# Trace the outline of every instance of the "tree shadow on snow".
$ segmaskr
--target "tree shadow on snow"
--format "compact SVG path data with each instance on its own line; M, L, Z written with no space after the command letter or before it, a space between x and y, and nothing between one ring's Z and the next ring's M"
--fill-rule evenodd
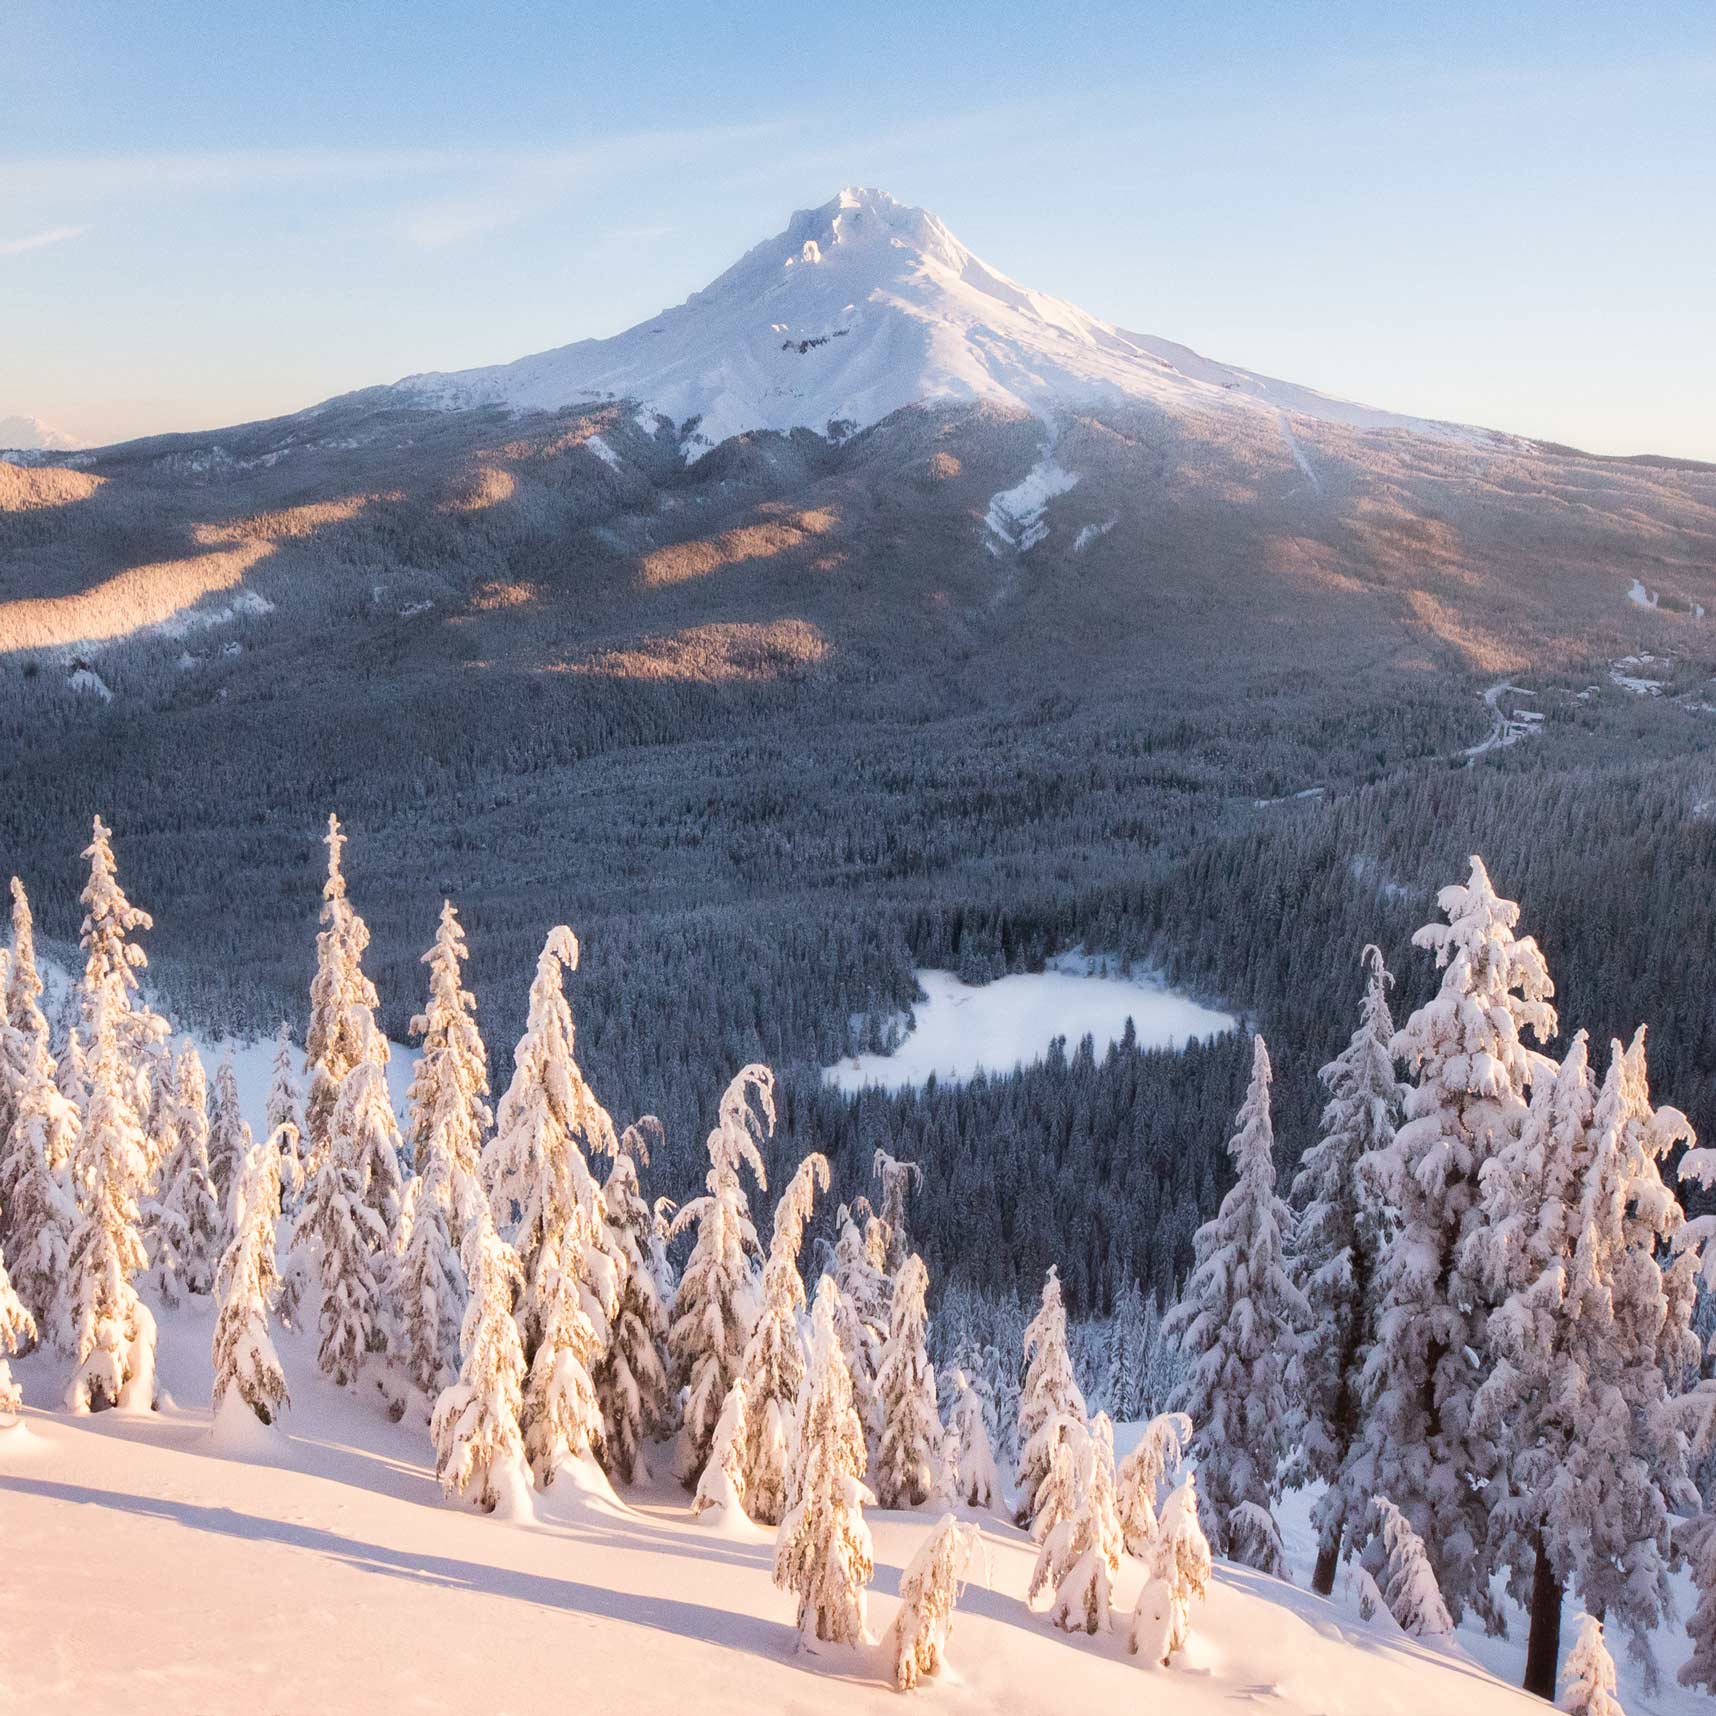
M610 1589L570 1579L358 1541L324 1529L241 1513L231 1509L112 1491L56 1481L0 1474L0 1491L165 1520L191 1529L249 1541L271 1542L317 1554L356 1570L456 1591L467 1591L524 1602L539 1608L602 1617L741 1652L766 1656L789 1666L820 1673L798 1659L791 1625L684 1600Z

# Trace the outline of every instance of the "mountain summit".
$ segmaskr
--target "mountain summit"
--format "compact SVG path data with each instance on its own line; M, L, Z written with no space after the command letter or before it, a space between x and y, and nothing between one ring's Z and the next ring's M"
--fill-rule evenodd
M1128 333L1066 301L1028 289L978 258L935 215L872 188L848 188L820 207L795 213L784 231L758 245L688 301L611 338L579 342L503 365L405 378L399 390L450 407L496 404L543 411L596 400L627 399L681 427L695 418L697 440L713 444L744 430L806 427L838 436L916 403L991 401L1044 415L1067 404L1144 400L1175 411L1262 407L1370 428L1449 429L1349 403L1208 360L1170 341Z

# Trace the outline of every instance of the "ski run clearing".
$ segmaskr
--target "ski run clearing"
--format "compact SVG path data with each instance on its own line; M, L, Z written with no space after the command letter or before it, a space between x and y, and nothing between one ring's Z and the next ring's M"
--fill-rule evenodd
M707 1713L898 1711L885 1644L902 1571L938 1515L868 1510L877 1560L868 1619L875 1646L798 1648L791 1598L772 1585L773 1530L708 1530L691 1518L688 1495L668 1477L615 1498L600 1477L571 1470L534 1501L535 1520L505 1523L444 1502L422 1427L387 1423L380 1400L335 1387L317 1372L313 1340L276 1330L293 1403L280 1432L257 1429L235 1448L209 1428L211 1303L161 1317L159 1413L72 1418L57 1410L67 1367L41 1352L14 1366L28 1401L22 1424L0 1433L0 1515L5 1527L8 1621L0 1636L0 1710L34 1715L228 1716L233 1713L477 1712L529 1716L593 1707L611 1716L695 1709ZM946 1711L1049 1713L1149 1710L1204 1716L1253 1707L1292 1716L1522 1716L1545 1707L1479 1667L1461 1644L1441 1647L1405 1637L1384 1614L1366 1623L1343 1592L1326 1601L1304 1589L1312 1542L1301 1511L1283 1512L1297 1585L1220 1563L1207 1601L1195 1610L1190 1644L1170 1669L1145 1669L1128 1653L1124 1625L1144 1575L1126 1562L1115 1591L1118 1628L1107 1636L1064 1635L1024 1601L1037 1546L997 1515L980 1515L989 1567L977 1566L954 1617L947 1671L909 1697ZM1699 1710L1702 1698L1672 1686L1626 1705L1632 1716ZM1519 1639L1499 1648L1501 1672L1516 1673Z

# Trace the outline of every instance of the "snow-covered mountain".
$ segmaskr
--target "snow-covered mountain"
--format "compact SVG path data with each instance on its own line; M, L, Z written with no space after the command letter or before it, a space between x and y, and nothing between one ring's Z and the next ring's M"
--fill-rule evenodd
M34 416L18 415L0 415L0 449L31 451L57 451L73 449L78 445L77 441Z
M863 428L911 404L989 401L1046 415L1059 405L1138 400L1185 412L1239 407L1292 413L1361 428L1481 435L1348 402L1210 360L1168 340L1129 333L1073 305L1022 286L975 256L936 216L874 189L848 188L819 208L797 212L784 231L758 245L701 292L615 337L580 342L498 366L407 377L397 389L453 408L497 403L521 410L549 410L595 400L630 400L680 426L697 418L697 439L712 444L745 430Z

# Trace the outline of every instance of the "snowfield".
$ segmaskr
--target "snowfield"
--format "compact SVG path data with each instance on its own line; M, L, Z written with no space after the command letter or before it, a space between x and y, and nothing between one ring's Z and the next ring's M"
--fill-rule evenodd
M1003 1074L1041 1059L1054 1037L1064 1037L1070 1051L1087 1034L1093 1037L1098 1055L1120 1038L1130 1018L1139 1043L1146 1047L1179 1047L1192 1037L1209 1038L1235 1029L1235 1018L1202 1006L1147 979L1090 974L1087 960L1065 958L1041 973L1015 973L976 987L945 971L921 970L915 974L928 999L914 1007L912 1028L893 1053L853 1056L826 1070L827 1079L846 1090L876 1085L895 1090L925 1082L932 1074L943 1080L970 1078L983 1071Z
M583 1492L563 1479L536 1501L534 1522L505 1524L443 1502L423 1429L386 1422L379 1399L335 1388L316 1371L313 1341L279 1336L294 1404L280 1433L256 1429L236 1451L210 1434L210 1302L161 1318L160 1374L170 1404L154 1415L73 1418L56 1409L65 1367L41 1352L15 1366L27 1396L22 1424L0 1432L0 1512L9 1570L8 1624L0 1634L0 1709L50 1716L129 1710L203 1716L237 1713L475 1712L555 1716L595 1701L604 1713L898 1711L884 1646L798 1650L791 1599L770 1582L773 1532L719 1533L692 1523L686 1495L669 1480L616 1500L598 1478ZM1512 1716L1543 1708L1460 1654L1407 1639L1386 1620L1366 1624L1346 1605L1222 1564L1186 1652L1171 1669L1145 1670L1127 1653L1124 1634L1063 1636L1023 1601L1035 1550L1021 1530L983 1515L990 1567L965 1590L951 1637L951 1673L908 1696L938 1708L1033 1715L1140 1709L1209 1716L1254 1706L1292 1716ZM869 1510L877 1546L869 1629L879 1642L894 1614L899 1576L935 1516ZM1631 1714L1697 1709L1692 1694L1627 1705ZM1143 1575L1130 1561L1121 1573L1116 1603L1131 1606Z

